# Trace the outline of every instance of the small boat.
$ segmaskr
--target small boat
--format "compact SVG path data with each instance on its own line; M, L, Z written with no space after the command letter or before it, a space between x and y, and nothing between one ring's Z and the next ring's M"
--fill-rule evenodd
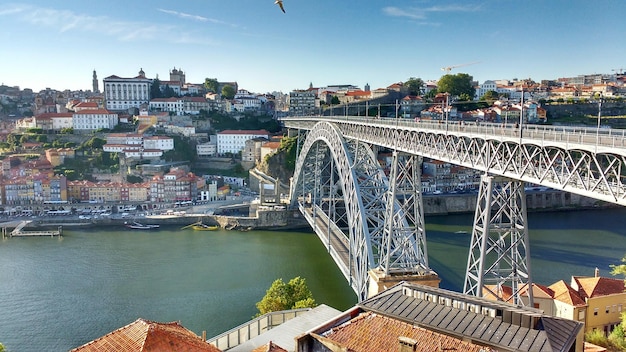
M193 230L202 231L214 231L219 229L221 227L217 225L208 225L203 223L199 223L191 226L191 227Z
M138 222L134 221L129 223L125 223L125 226L130 229L147 230L153 229L157 229L161 226L157 224L142 224Z

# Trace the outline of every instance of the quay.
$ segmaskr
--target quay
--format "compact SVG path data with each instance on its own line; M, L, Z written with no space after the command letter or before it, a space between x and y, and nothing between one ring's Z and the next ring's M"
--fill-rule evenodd
M38 237L45 236L49 237L62 236L62 226L59 226L57 230L46 230L26 231L22 229L32 222L31 220L25 220L18 223L11 232L7 232L7 224L10 228L12 223L7 223L3 224L2 231L2 238L11 237Z

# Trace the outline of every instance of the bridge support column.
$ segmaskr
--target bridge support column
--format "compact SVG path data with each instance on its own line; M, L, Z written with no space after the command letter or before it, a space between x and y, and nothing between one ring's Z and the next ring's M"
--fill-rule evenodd
M533 299L532 290L527 289L532 283L530 272L529 238L527 228L527 214L525 193L523 182L494 177L486 174L481 177L481 182L477 202L463 293L476 296L501 300L520 305L533 305Z
M383 235L380 247L380 261L378 267L368 271L369 280L368 291L368 297L380 292L400 282L405 281L438 287L440 280L436 273L428 267L428 263L423 204L422 199L419 156L395 152L394 150L389 179L389 187L386 197L386 204Z
M431 270L421 273L417 273L412 271L404 272L394 272L387 274L380 268L376 268L368 271L369 280L368 287L368 292L367 296L368 298L387 289L392 286L403 281L411 283L436 287L438 288L441 280L435 272Z

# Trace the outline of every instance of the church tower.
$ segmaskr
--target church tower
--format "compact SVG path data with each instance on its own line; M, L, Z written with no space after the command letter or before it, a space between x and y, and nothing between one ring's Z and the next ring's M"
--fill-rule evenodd
M97 75L95 69L93 70L92 87L92 91L95 93L99 93L99 89Z

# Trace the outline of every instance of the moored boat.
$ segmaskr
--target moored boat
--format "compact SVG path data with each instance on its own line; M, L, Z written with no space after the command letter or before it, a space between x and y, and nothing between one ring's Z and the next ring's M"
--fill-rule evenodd
M201 223L197 224L195 224L191 226L192 229L198 231L214 231L219 229L221 227L217 225L209 225Z
M153 229L157 229L161 226L157 224L144 224L134 221L129 223L125 223L125 226L130 229L147 230Z

